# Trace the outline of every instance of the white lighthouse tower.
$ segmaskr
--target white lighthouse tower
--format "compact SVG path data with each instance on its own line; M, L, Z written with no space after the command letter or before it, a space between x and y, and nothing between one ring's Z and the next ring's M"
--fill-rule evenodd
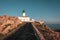
M25 17L26 16L26 12L23 10L22 14L24 15L21 16Z

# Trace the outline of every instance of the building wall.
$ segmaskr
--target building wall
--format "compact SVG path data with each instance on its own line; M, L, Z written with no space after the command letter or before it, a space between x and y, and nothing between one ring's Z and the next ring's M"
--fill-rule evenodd
M30 20L30 18L28 17L19 17L17 18L24 22L29 22Z

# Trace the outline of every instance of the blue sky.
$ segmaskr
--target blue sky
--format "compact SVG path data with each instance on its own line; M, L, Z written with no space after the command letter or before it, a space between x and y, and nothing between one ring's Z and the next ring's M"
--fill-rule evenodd
M0 15L4 15L17 16L17 17L22 15L22 10L25 10L27 14L27 16L28 16L35 19L36 20L44 20L45 22L54 23L60 23L60 1L58 0L0 0Z

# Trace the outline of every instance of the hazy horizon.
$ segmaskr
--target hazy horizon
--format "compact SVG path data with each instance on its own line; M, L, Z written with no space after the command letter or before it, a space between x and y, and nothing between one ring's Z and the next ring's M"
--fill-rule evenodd
M25 10L28 17L29 16L31 18L35 19L36 20L43 20L48 23L60 23L60 0L0 0L0 16L3 15L18 16L16 17L21 16L22 16L22 11Z

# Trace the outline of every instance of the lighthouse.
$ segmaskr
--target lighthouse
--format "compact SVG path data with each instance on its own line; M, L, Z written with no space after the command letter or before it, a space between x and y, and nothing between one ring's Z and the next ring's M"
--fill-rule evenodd
M24 18L26 15L26 14L25 10L23 10L22 15Z
M17 18L19 19L23 22L30 22L30 17L27 17L26 14L25 10L22 11L22 16Z

